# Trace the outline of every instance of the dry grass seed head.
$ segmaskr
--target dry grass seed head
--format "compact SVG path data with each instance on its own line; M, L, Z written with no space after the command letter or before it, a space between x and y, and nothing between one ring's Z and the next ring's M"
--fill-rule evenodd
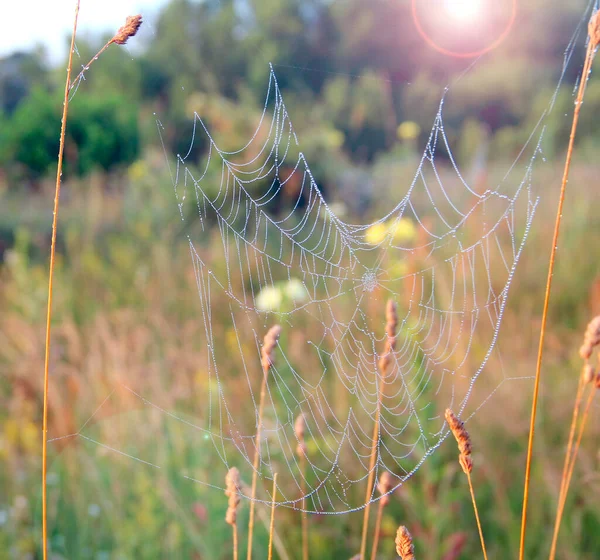
M304 413L300 413L295 421L294 428L295 434L298 441L298 444L296 448L296 453L300 456L304 455L307 451L304 437L305 433L305 418Z
M264 342L261 351L261 362L264 372L268 371L273 364L273 353L282 330L280 325L275 325L270 328L264 338Z
M142 16L138 14L134 16L128 16L126 19L125 25L119 28L112 40L115 44L123 45L127 42L129 38L135 36L139 29L142 23Z
M583 379L583 383L586 384L592 383L595 379L596 378L596 374L593 367L590 364L586 363L583 367L582 375Z
M594 349L600 342L600 316L597 316L590 321L585 331L583 344L580 349L580 355L582 359L586 360L590 358Z
M389 300L386 307L386 326L385 328L387 337L383 353L380 358L378 366L382 374L386 374L388 372L391 361L391 355L395 348L397 339L396 334L398 322L397 307L396 302Z
M225 519L227 523L231 525L235 525L237 518L237 511L240 501L239 489L241 484L239 471L236 467L232 467L228 472L225 478L226 486L225 495L229 497L228 506Z
M595 48L600 45L600 10L596 10L592 16L589 23L588 30L589 37L592 44L593 48Z
M384 471L380 477L377 485L377 489L382 496L381 501L382 507L388 504L390 500L388 493L392 487L392 476L388 471Z
M464 472L467 474L472 471L473 465L470 455L471 455L472 448L470 436L461 420L456 417L452 410L448 408L446 411L445 416L447 422L457 442L460 453L459 458L459 462Z
M397 554L401 557L402 560L414 560L414 546L412 537L408 529L404 526L400 526L397 531L395 542Z

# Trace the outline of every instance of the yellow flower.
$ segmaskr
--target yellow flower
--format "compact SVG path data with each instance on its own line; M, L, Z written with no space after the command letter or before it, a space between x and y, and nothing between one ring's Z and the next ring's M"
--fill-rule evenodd
M377 245L381 243L385 239L388 234L388 228L385 223L381 222L374 224L368 228L365 234L365 241L372 245Z
M411 121L405 121L398 126L397 132L398 138L405 141L410 140L415 140L419 135L421 131L421 127L415 122Z
M142 179L147 176L148 169L145 161L141 160L137 160L129 166L128 171L128 176L131 181L137 181Z
M413 221L408 218L403 218L392 220L389 226L389 232L391 233L392 237L395 242L408 242L413 241L416 237L417 231Z

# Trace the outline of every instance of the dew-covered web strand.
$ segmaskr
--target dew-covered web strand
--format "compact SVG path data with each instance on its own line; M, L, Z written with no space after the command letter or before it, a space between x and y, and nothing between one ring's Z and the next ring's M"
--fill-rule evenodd
M304 351L317 371L305 371L292 350L280 344L267 387L268 422L264 424L258 475L266 483L278 472L278 504L326 514L338 514L363 508L363 489L370 474L369 458L380 383L377 361L384 344L383 311L386 298L399 300L398 341L382 400L375 470L394 473L392 491L411 477L447 436L447 428L438 411L450 406L461 415L472 416L503 384L520 379L502 372L502 380L467 410L476 382L494 352L509 290L534 218L539 196L532 189L534 168L540 159L545 115L552 110L555 95L517 159L527 162L520 177L515 163L496 187L478 193L461 173L444 127L444 105L451 102L452 86L445 92L413 179L390 212L369 224L354 224L337 217L317 186L274 72L271 67L264 104L251 138L236 150L222 150L209 127L197 114L189 150L168 166L181 221L201 228L186 228L198 297L198 321L207 350L206 374L208 390L199 408L203 415L194 421L149 400L142 389L122 388L164 419L207 440L216 461L223 464L222 476L203 481L189 471L180 473L189 481L222 490L226 470L235 465L251 478L256 426L239 415L240 390L246 395L245 407L256 413L258 402L256 392L262 335L277 321L288 334L308 325ZM302 290L288 307L269 312L259 305L261 294L277 285L298 280ZM239 371L236 392L232 394L216 322L226 317L234 337L227 358ZM293 421L301 413L305 414L308 451L304 475L294 450L298 443ZM87 433L97 410L74 436L159 468L156 463L108 445ZM199 167L188 161L200 134L208 140L208 151ZM412 240L396 240L393 225L412 223L419 234ZM206 234L210 223L217 239L209 255L199 237ZM576 44L577 31L565 52L561 83ZM387 232L376 242L368 237L376 226ZM270 205L283 201L288 209L272 215ZM471 351L475 342L485 350L476 362ZM413 269L397 270L393 265L409 261ZM295 200L282 193L294 183ZM382 319L373 323L374 301ZM269 504L265 491L256 500ZM439 164L442 152L450 166ZM472 223L482 226L474 236ZM162 142L162 124L156 120Z

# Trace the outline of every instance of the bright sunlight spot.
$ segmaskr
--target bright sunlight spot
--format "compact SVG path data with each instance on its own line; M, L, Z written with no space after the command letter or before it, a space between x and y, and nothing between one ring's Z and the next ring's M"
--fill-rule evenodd
M444 7L446 12L455 19L464 22L472 21L478 18L482 12L482 4L481 0L444 0Z

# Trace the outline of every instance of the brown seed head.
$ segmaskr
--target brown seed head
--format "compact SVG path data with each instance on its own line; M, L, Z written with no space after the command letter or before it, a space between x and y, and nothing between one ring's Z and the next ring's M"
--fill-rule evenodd
M300 456L306 455L306 447L304 439L305 431L305 418L304 413L300 413L295 421L294 427L295 435L298 440L298 444L296 448L296 453Z
M412 537L408 529L404 526L400 526L397 532L395 541L397 554L399 555L402 560L414 560L414 547Z
M135 36L140 27L142 23L142 16L138 14L134 16L128 16L126 19L125 25L119 28L112 40L112 42L122 45L126 43L130 37Z
M264 342L261 351L261 362L264 372L267 372L273 364L273 353L278 341L282 328L278 325L273 325L264 337Z
M386 328L385 328L387 337L383 353L380 358L378 365L380 372L384 375L388 373L391 362L393 352L396 346L397 339L396 334L398 321L397 308L395 301L389 300L386 307Z
M600 10L596 10L592 16L589 23L588 30L590 40L592 44L592 48L595 48L600 45Z
M591 320L586 329L584 336L584 341L580 349L580 355L582 359L586 360L590 358L593 352L594 347L600 344L600 315Z
M388 471L384 471L380 476L379 481L377 485L377 490L382 494L381 503L383 507L388 504L390 500L388 493L392 487L392 476Z
M586 363L583 367L582 375L583 379L583 383L586 384L592 383L595 379L596 375L594 369L590 364Z
M233 466L228 472L225 478L226 486L225 495L229 497L227 513L225 519L228 524L233 525L236 523L237 517L237 509L240 502L240 498L239 491L241 483L240 482L240 475L238 469Z
M472 468L472 460L470 456L472 449L470 437L462 421L458 419L451 409L446 409L445 418L458 444L459 452L460 450L459 460L461 467L466 474L471 472Z

